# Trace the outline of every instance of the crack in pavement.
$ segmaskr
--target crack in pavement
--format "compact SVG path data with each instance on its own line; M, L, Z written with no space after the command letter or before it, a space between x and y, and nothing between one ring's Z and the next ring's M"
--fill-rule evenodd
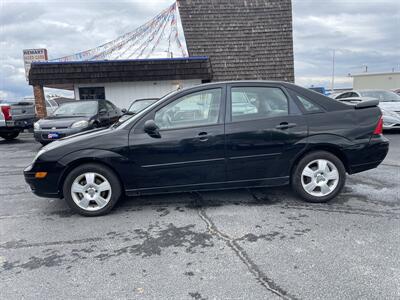
M228 247L232 249L238 258L245 264L249 271L253 274L256 279L264 288L278 296L284 299L295 299L297 298L291 295L280 287L264 274L259 268L256 263L254 263L242 247L240 247L236 240L231 237L227 234L219 230L205 211L201 204L203 200L201 194L197 193L192 193L193 198L197 205L199 217L204 221L210 234L215 236L226 243Z

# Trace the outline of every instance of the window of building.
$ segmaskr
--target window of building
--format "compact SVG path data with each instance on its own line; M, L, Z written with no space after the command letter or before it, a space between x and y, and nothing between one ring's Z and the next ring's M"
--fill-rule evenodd
M81 100L96 99L105 99L105 91L104 87L80 87L79 90L79 97Z

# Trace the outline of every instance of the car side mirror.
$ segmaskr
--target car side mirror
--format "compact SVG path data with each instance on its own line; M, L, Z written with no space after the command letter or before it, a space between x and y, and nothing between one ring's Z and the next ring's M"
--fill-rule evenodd
M147 120L144 125L144 131L152 137L160 138L161 136L159 133L159 128L155 122L154 120Z
M103 108L104 109L100 109L99 114L102 115L106 114L107 112L107 110Z
M123 108L122 110L121 108L121 112L124 114L127 113L127 109Z

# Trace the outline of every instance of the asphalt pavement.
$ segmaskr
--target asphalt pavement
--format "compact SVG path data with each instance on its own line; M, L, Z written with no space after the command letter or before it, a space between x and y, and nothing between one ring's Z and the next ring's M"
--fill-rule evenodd
M108 216L87 218L72 214L63 200L39 198L33 195L23 179L22 170L33 158L40 147L27 132L14 142L0 141L0 299L122 299L376 299L400 299L400 134L388 134L391 144L388 158L377 169L349 176L343 193L329 204L311 204L300 201L287 187L269 189L265 188L228 191L174 194L158 196L131 198L123 201Z

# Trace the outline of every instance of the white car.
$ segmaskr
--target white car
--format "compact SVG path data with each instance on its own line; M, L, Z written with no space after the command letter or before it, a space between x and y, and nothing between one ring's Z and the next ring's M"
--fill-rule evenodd
M383 127L385 130L394 129L400 129L400 95L397 94L391 91L383 90L355 90L351 91L347 91L339 94L334 97L334 99L345 102L355 102L364 101L368 100L375 99L379 100L379 107L381 108L383 115L383 120L384 122Z

